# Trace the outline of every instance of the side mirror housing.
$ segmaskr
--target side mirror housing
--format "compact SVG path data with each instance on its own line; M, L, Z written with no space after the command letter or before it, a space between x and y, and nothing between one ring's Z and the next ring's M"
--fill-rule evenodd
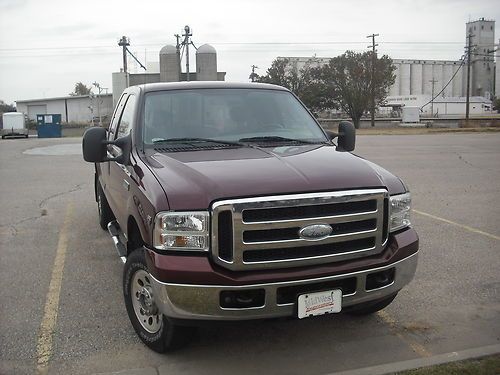
M107 141L107 133L106 129L99 127L93 127L86 130L84 134L82 143L83 155L84 160L88 162L98 163L100 162L113 161L125 165L130 165L131 139L130 134L126 136L119 138L114 141ZM107 158L107 147L108 143L114 145L120 148L122 151L121 155L114 158Z
M90 162L103 162L107 157L107 150L106 146L107 142L106 137L106 129L99 127L93 127L86 130L84 134L82 143L83 157L85 161Z
M342 121L339 123L338 134L338 142L337 151L347 151L349 152L355 150L355 139L356 135L355 128L351 122L346 121Z

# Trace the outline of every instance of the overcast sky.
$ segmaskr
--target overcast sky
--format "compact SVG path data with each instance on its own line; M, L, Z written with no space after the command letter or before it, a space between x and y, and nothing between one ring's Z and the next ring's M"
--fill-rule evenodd
M347 49L365 51L369 41L365 36L378 32L378 51L395 58L436 59L459 59L463 51L465 39L465 22L483 17L500 21L500 6L498 0L401 0L387 1L353 0L349 1L319 0L300 1L290 0L165 1L55 0L0 0L0 99L10 103L17 100L68 95L79 80L88 85L97 80L103 87L111 88L111 73L119 70L122 65L121 49L116 45L120 35L127 35L131 41L131 48L141 61L158 61L158 52L163 45L175 43L174 33L181 33L185 25L190 25L193 30L193 42L198 46L205 43L211 44L218 50L218 70L227 72L226 81L247 81L253 63L259 67L258 73L262 75L276 56L307 56L331 57L342 53ZM495 35L497 42L500 37L497 23Z

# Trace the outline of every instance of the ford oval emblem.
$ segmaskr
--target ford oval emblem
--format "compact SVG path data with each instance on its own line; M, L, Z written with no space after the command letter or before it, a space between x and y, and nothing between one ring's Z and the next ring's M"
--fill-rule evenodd
M302 239L314 241L315 240L319 240L323 239L327 237L331 234L333 229L330 225L326 224L315 224L300 228L299 235Z

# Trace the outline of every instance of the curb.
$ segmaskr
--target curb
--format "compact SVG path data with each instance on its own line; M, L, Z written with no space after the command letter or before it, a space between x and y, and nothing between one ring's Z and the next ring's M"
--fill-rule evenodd
M325 375L381 375L394 373L396 372L437 365L458 361L482 357L495 354L500 353L500 344L494 344L496 345L485 346L456 352L452 352L429 357L397 362L381 365L367 367L358 369L332 373Z
M452 352L429 357L397 362L386 364L339 372L329 373L324 375L380 375L391 374L396 372L437 365L458 361L482 357L495 354L500 353L500 344L485 346L456 352ZM169 368L161 365L160 368L149 367L125 370L114 372L98 373L93 375L167 375Z

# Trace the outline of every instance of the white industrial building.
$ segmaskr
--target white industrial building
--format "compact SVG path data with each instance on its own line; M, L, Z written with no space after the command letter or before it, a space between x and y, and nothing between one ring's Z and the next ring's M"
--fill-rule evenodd
M118 72L112 73L112 94L73 96L69 96L16 101L17 111L26 114L30 120L36 120L37 114L61 114L62 122L89 123L93 120L97 122L100 116L105 123L110 119L115 105L124 89L130 86L147 83L187 81L187 75L181 71L179 48L171 45L165 45L159 53L159 62L148 62L148 70L144 73L130 73ZM189 81L224 81L226 72L217 72L217 54L215 48L208 44L204 44L196 50L196 71L189 74Z
M28 116L29 119L36 120L36 115L41 114L61 114L61 120L66 123L70 122L81 123L86 123L91 122L93 118L98 119L99 115L104 119L111 116L113 109L112 94L105 94L97 96L90 95L76 96L69 96L16 101L17 112L21 112Z
M414 106L419 105L428 116L433 109L433 115L444 114L465 114L465 101L467 81L467 62L464 58L459 60L394 59L395 72L395 82L390 88L388 93L387 104ZM487 113L491 111L491 99L495 94L495 86L500 91L500 63L495 64L493 58L495 50L494 37L495 21L482 19L466 23L466 40L469 33L473 35L471 39L471 63L470 92L471 100L470 113ZM277 59L288 59L290 68L298 72L308 63L313 67L327 65L331 58L319 57L280 57ZM436 97L432 106L430 103L432 97ZM496 68L496 85L494 80Z
M500 56L500 51L499 53L500 47L500 38L496 47L497 51L496 52L497 58L497 62L495 65L495 89L496 87L495 95L498 99L500 96L500 58L497 57Z
M466 23L466 37L471 34L472 55L471 62L471 95L476 96L482 96L489 98L495 94L494 79L495 65L494 61L495 49L495 21L482 19Z
M463 61L423 60L393 59L396 78L394 83L389 90L389 96L428 95L436 95L444 89L441 96L452 97L457 97L465 95L466 69L463 69ZM443 87L448 84L446 88Z
M435 116L456 116L463 115L465 112L466 97L461 96L457 97L451 96L447 97L439 96L431 103L431 95L420 94L422 95L405 95L387 96L385 108L415 107L422 108L422 114L425 115L430 116L431 110ZM469 110L471 115L487 115L491 114L492 108L492 100L479 96L471 96L470 99Z

